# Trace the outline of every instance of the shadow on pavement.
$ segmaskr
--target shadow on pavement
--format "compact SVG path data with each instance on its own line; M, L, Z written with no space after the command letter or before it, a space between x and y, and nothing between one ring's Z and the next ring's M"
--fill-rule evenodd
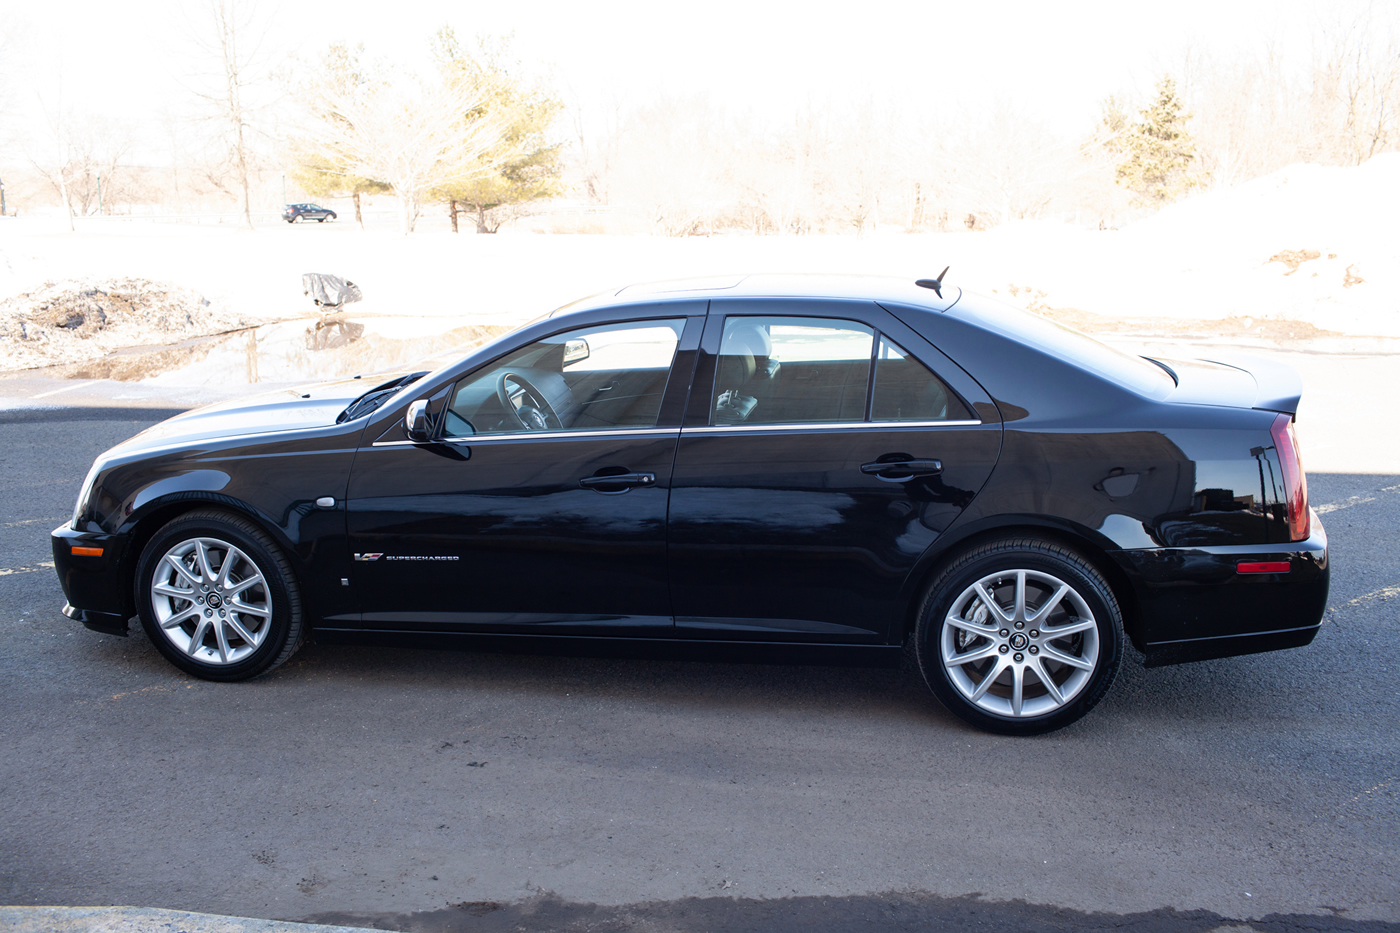
M711 897L610 906L570 902L548 893L519 903L465 902L439 910L408 913L324 913L302 918L302 922L355 926L412 933L495 933L499 931L533 930L560 933L621 933L663 930L687 933L706 931L781 933L845 933L906 930L927 933L980 930L1040 933L1115 931L1119 933L1206 933L1217 930L1268 933L1396 933L1400 925L1383 921L1353 920L1340 915L1274 914L1246 921L1203 910L1179 911L1168 908L1130 914L1094 913L1018 901L991 902L974 895L946 898L925 894L904 893L837 897L810 896L774 899Z

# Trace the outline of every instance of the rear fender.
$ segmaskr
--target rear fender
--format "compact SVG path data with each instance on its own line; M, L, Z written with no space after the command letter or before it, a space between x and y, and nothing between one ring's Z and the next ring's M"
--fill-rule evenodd
M1119 546L1097 531L1058 519L1035 515L1006 515L994 520L985 520L952 529L929 547L907 579L901 597L907 608L903 631L895 634L903 639L917 624L916 616L923 593L944 566L958 555L986 541L1015 537L1036 537L1054 541L1074 550L1088 560L1104 575L1119 602L1125 632L1140 650L1142 645L1141 616L1136 592L1124 571L1108 554Z

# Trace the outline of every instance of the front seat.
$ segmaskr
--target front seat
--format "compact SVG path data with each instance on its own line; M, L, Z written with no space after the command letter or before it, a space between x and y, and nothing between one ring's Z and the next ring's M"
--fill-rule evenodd
M772 356L772 340L768 329L755 325L745 325L737 328L729 335L732 342L745 344L755 360L755 373L749 378L762 380L775 378L781 363Z

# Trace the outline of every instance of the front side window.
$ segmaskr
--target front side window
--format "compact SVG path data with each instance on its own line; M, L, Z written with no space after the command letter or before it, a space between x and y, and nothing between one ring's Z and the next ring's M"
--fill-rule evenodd
M465 378L455 389L445 415L444 434L449 437L555 431L600 430L655 427L685 320L678 319L617 324L575 330L543 339L511 353Z
M711 417L711 425L843 422L864 421L874 334L873 329L855 322L795 317L729 317L722 331Z

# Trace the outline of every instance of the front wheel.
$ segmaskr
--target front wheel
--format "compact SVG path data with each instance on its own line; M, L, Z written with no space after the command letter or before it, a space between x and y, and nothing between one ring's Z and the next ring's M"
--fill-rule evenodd
M1008 735L1039 735L1065 726L1084 716L1102 699L1114 679L1121 659L1121 611L1110 587L1098 569L1070 548L1035 537L984 543L956 557L931 584L920 608L915 636L919 667L931 690L948 709L977 728Z
M286 661L301 643L303 631L299 590L289 562L268 534L247 519L222 511L202 510L179 516L158 531L143 550L137 573L137 598L141 622L150 640L169 661L189 674L209 680L232 681L251 679Z

